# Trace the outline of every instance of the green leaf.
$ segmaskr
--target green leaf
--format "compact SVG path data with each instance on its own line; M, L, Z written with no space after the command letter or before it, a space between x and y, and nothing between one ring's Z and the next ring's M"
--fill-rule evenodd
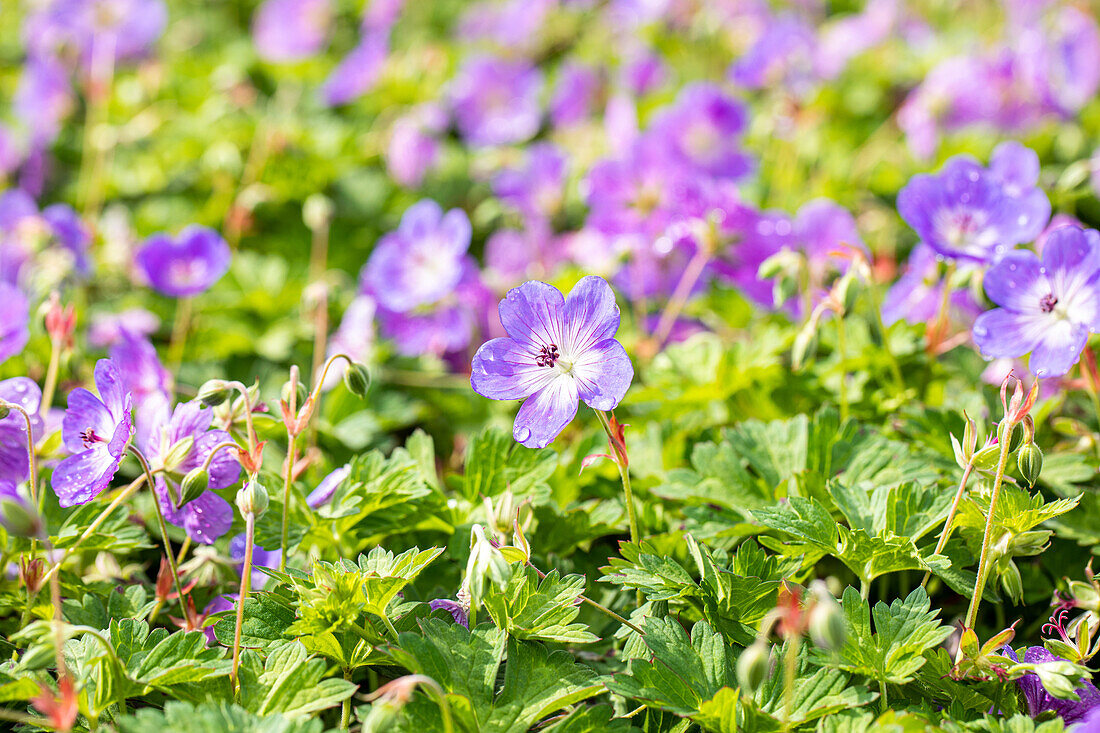
M310 656L304 646L297 642L291 642L272 650L263 665L255 652L247 651L242 654L240 671L241 701L250 712L264 715L279 713L291 717L306 715L337 705L355 693L357 686L343 679L325 678L327 665L323 660Z
M814 649L816 663L869 677L877 681L898 684L908 684L926 662L924 652L942 642L952 632L952 627L943 624L937 619L938 611L930 610L930 601L923 588L917 587L905 600L896 600L888 606L883 601L876 604L872 613L854 588L849 587L844 592L842 603L847 629L847 637L844 645L837 654L818 649ZM874 632L871 627L872 614L874 619Z
M466 472L460 484L460 491L468 502L478 501L480 497L493 497L507 490L517 497L533 496L536 504L542 504L549 495L549 486L546 482L557 467L557 454L551 449L532 450L517 444L511 434L498 428L488 428L471 441L466 457Z
M534 641L551 641L565 643L589 643L599 640L583 623L573 622L579 614L580 597L585 589L585 577L580 575L560 576L557 570L553 570L540 581L534 567L527 566L513 574L505 588L499 591L492 583L483 601L495 624L515 638Z
M503 684L483 729L487 733L525 733L538 721L562 709L599 694L603 688L593 671L576 663L570 653L563 651L549 651L542 645L510 639L508 643L508 655Z
M114 721L121 733L148 733L153 730L159 733L321 733L323 729L322 721L315 719L292 719L276 714L258 716L239 706L225 703L212 703L197 705L176 701L168 701L162 710L151 708L141 708L132 715L119 717Z
M289 638L287 633L296 618L295 611L289 600L280 594L264 591L249 593L244 603L244 621L242 625L241 645L245 648L256 648L265 649L275 643L282 642ZM236 624L236 613L230 613L218 619L213 628L215 637L222 645L233 646Z

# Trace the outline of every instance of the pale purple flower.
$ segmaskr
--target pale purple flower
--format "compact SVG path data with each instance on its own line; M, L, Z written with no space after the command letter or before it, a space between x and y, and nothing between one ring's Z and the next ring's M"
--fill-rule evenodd
M79 275L88 275L91 269L88 250L91 239L91 234L76 212L68 204L52 204L39 212L34 199L24 189L14 188L0 194L0 279L14 284L18 283L24 267L30 263L38 252L57 244L67 253L66 258Z
M12 103L13 111L16 117L31 133L31 141L47 144L53 142L60 130L62 121L70 114L75 105L74 95L67 70L61 63L51 57L37 56L28 60L24 65Z
M564 127L584 121L590 117L595 104L600 85L600 78L596 70L589 66L573 62L566 62L559 68L556 81L549 103L549 115L556 127Z
M429 607L433 610L443 610L450 614L455 624L469 628L468 610L465 606L458 602L450 599L434 599L429 602Z
M709 266L711 271L733 284L749 299L764 306L773 307L784 305L775 302L772 283L760 278L758 274L761 264L768 258L784 249L797 248L797 235L794 224L787 213L775 211L757 211L746 205L730 202L724 206L719 231L722 238L728 244L719 251L718 258Z
M480 55L466 60L450 83L449 97L454 118L459 132L468 143L476 147L513 144L524 142L535 136L541 124L541 109L540 100L543 84L542 74L537 67L526 60Z
M197 295L209 289L228 271L232 255L228 245L219 233L209 228L190 224L175 237L162 233L150 236L137 252L135 259L137 266L149 284L160 293L172 297L188 297Z
M438 156L439 144L436 137L446 126L446 116L442 108L434 104L425 104L396 120L392 127L385 157L388 173L396 180L403 185L411 187L419 186L428 170L433 166Z
M854 218L848 210L830 199L821 198L805 203L798 211L794 220L794 235L808 262L811 282L816 286L823 286L827 275L830 271L845 272L850 264L851 259L836 254L847 249L858 250L869 257L869 253L860 235Z
M533 278L549 278L566 259L566 253L561 238L555 235L545 222L536 220L525 230L500 229L491 235L485 245L485 276L488 281L502 290L518 282Z
M627 53L627 59L620 73L620 85L633 96L642 96L659 88L668 78L669 74L664 59L657 53L645 47L639 46Z
M916 325L933 322L938 316L943 298L944 279L941 270L941 262L935 251L925 244L918 244L911 253L903 274L887 292L882 304L882 316L884 324L888 326L900 320ZM949 322L957 325L961 328L969 328L981 310L968 289L953 291L948 297L949 310L948 314Z
M640 132L636 102L633 96L625 92L620 92L610 96L606 104L604 112L604 136L613 155L617 157L626 156L637 143Z
M404 6L406 0L372 0L364 10L359 29L365 34L373 32L383 32L388 34L397 21Z
M233 510L229 503L212 491L229 487L239 480L241 468L231 449L221 449L213 457L209 466L209 490L177 509L175 504L181 496L179 483L188 472L203 465L213 449L221 443L233 441L226 431L210 429L213 418L213 410L202 408L198 401L177 404L170 417L154 427L143 447L146 457L154 468L162 466L163 462L177 443L190 439L194 441L180 464L156 476L155 492L166 520L173 524L184 528L191 539L202 544L211 544L229 530L233 517Z
M255 45L260 57L269 62L291 62L304 60L318 53L327 43L333 12L330 0L266 0L258 9L253 19L252 32Z
M974 340L986 358L1017 357L1030 353L1029 368L1039 378L1062 376L1068 372L1077 361L1090 333L1100 331L1100 232L1068 226L1050 232L1041 259L1032 252L1021 250L1009 253L986 272L984 284L987 295L998 307L979 316L973 327Z
M496 400L526 400L517 414L513 431L514 439L530 448L547 447L575 416L579 398L595 410L611 410L619 404L633 379L633 367L622 345L614 339L621 317L611 288L601 277L589 276L578 282L567 297L547 283L530 281L510 291L499 306L500 320L508 336L487 341L473 357L471 383L477 394Z
M487 41L504 48L512 49L527 46L540 30L548 13L557 0L484 0L469 5L459 21L458 36L469 41Z
M6 282L0 281L0 363L22 352L28 341L29 305L27 300L20 289Z
M267 550L258 544L254 544L252 566L254 570L252 574L252 590L262 589L265 585L269 576L261 572L255 572L255 568L260 567L275 569L279 567L282 551L279 549ZM229 546L229 556L237 563L238 575L243 570L245 554L246 537L243 533L232 537ZM236 594L230 596L235 602Z
M134 337L147 337L156 332L160 325L160 319L149 311L142 308L131 308L115 313L102 313L93 315L88 329L87 338L89 345L96 348L105 348L111 346L127 335Z
M26 18L23 31L24 39L30 52L37 55L54 55L71 49L76 51L85 65L115 63L138 59L146 55L151 47L163 33L168 21L167 9L163 0L53 0Z
M832 79L838 76L853 58L883 42L894 29L898 22L900 13L899 0L870 0L862 11L842 18L827 25L819 32L815 54L815 67L822 78Z
M653 122L647 135L656 137L654 144L664 144L688 166L705 175L726 179L740 179L752 169L752 159L740 148L740 138L747 125L748 111L744 104L726 93L717 85L699 82L683 88L672 106L662 111Z
M167 421L171 413L173 382L172 376L163 366L152 343L143 336L123 331L117 341L109 347L108 356L117 368L123 389L132 395L136 445L143 447L147 445L152 431Z
M1043 230L1050 216L1050 202L1040 189L1020 185L1030 177L1030 171L1017 169L1025 157L1018 148L1008 148L997 159L1006 166L1000 173L985 169L969 157L957 156L950 159L939 173L915 175L898 194L897 205L899 213L923 241L944 257L980 262L994 261L1015 245L1031 241Z
M24 157L23 144L13 131L7 126L0 122L0 180L16 170L22 162Z
M342 353L361 363L369 362L374 348L375 334L375 319L377 307L374 299L366 295L358 295L351 302L345 312L339 326L329 341L326 353L327 358ZM330 366L321 389L330 390L338 384L347 368L346 360L339 359Z
M814 30L805 20L792 14L784 14L771 20L747 52L731 66L728 73L731 80L747 88L782 87L796 96L802 96L810 90L818 79L815 56L817 52Z
M551 143L537 143L528 147L523 167L504 169L493 178L492 187L495 194L504 202L519 210L526 217L541 219L550 219L561 209L568 162L566 153Z
M0 419L0 483L6 481L17 484L29 478L29 464L27 448L27 426L22 414L12 409L6 418ZM36 442L42 437L44 422L39 415L41 399L41 390L34 381L26 377L15 377L0 381L0 399L23 408L30 415L32 436Z
M445 213L435 201L425 199L408 208L403 215L398 229L382 237L369 258L363 273L363 284L384 309L403 313L419 306L435 303L453 291L462 277L471 237L471 226L465 211L453 209Z
M389 42L388 33L369 33L363 37L357 45L332 71L321 87L321 96L327 106L335 106L347 104L372 89L380 77L389 53Z
M346 464L327 474L307 498L307 505L314 509L316 509L330 501L338 488L345 482L350 474L351 468L350 464Z
M132 396L124 391L121 378L115 365L109 359L100 359L95 366L95 384L99 396L84 388L78 388L69 393L68 404L62 423L62 437L65 448L73 454L58 464L52 475L52 486L62 508L90 502L110 484L129 445L132 434Z
M1083 680L1076 690L1079 700L1065 700L1054 697L1045 689L1039 676L1033 673L1028 673L1017 679L1015 683L1024 695L1029 714L1034 718L1044 712L1052 711L1062 718L1066 724L1078 722L1094 711L1100 709L1100 690L1088 680ZM1023 663L1036 665L1065 660L1056 656L1042 646L1033 646L1025 649ZM1019 661L1015 652L1007 646L1001 652L1014 661ZM1082 733L1090 733L1093 729L1086 726L1077 726Z

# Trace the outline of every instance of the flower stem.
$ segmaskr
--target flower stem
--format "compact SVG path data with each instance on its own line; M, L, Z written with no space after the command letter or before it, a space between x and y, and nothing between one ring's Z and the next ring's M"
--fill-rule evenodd
M637 626L609 608L583 595L579 597L582 602L586 603L602 613L626 626L641 636L645 636L645 632ZM541 579L545 579L546 574L530 563L528 563Z
M340 726L339 726L341 730L349 730L350 712L350 708L351 698L349 697L344 699L342 704ZM343 668L343 676L346 681L351 681L351 668Z
M899 396L905 392L905 385L898 360L889 344L887 329L882 313L882 301L879 290L879 286L872 277L868 289L871 300L871 304L875 317L875 325L877 326L882 343L882 351L887 358L887 362Z
M844 323L844 312L836 313L837 337L837 346L838 362L841 369L839 390L840 412L840 420L843 424L848 418L850 412L848 394L848 373L845 365L847 349L846 327Z
M783 694L784 704L783 722L785 730L789 730L794 706L794 687L797 675L797 661L800 637L796 634L792 634L788 639L784 663L784 690Z
M952 529L952 525L959 506L964 495L968 481L973 469L973 463L969 462L965 468L958 488L952 503L942 531L939 538L935 549L934 554L941 554L949 538ZM931 575L930 571L927 570L921 583L922 588L926 587Z
M245 516L246 529L245 534L245 555L237 606L237 610L233 649L231 684L235 692L239 696L239 681L238 677L241 640L244 616L244 604L251 586L251 574L253 557L255 526L255 514L249 511Z
M384 612L380 617L386 627L394 642L397 642L399 636L397 631L388 617Z
M1011 440L1015 425L1006 422L1007 427L1006 434L1000 437L1000 452L990 499L988 514L983 540L973 597L966 616L965 628L973 629L975 624L978 610L989 571L989 558L992 541L992 535L995 511L1003 480L1010 449Z
M189 628L193 626L187 595L184 590L178 574L178 569L168 533L167 527L155 488L155 484L149 464L143 454L136 447L131 445L128 450L140 463L149 486L153 501L152 502L165 548L165 553L173 580L182 609Z
M628 465L624 465L624 457L619 455L619 438L615 436L606 412L599 410L594 410L613 447L613 457L618 468L623 486L628 519L631 543L637 544L640 538L638 522L635 509ZM621 448L625 451L625 445Z
M0 400L7 407L19 413L22 417L24 421L26 430L26 439L28 454L29 482L32 503L37 511L38 507L37 482L36 447L32 432L32 424L30 415L25 409L18 405Z
M169 369L174 372L178 370L179 366L182 362L191 321L192 309L192 302L190 297L182 297L177 302L172 331L170 339L168 358Z
M62 346L61 339L51 338L51 352L43 387L39 410L39 415L45 417L52 403L57 384Z
M291 429L288 422L287 429L288 446L284 469L283 508L281 522L281 549L279 567L280 572L285 571L288 552L289 522L292 477L293 469L296 459L296 440L297 436ZM290 370L290 387L287 397L290 415L297 415L297 396L299 372L297 366L292 366Z
M711 250L709 246L699 246L685 268L670 298L662 311L652 337L657 351L661 348L669 336L691 293L710 260Z

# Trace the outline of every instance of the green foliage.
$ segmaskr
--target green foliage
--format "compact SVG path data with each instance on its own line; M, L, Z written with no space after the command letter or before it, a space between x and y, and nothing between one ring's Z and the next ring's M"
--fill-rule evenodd
M118 719L120 733L148 733L153 730L163 733L320 733L324 729L321 721L314 719L294 719L278 715L259 716L237 705L223 703L195 705L176 701L169 701L162 710L147 708L136 711L133 716Z

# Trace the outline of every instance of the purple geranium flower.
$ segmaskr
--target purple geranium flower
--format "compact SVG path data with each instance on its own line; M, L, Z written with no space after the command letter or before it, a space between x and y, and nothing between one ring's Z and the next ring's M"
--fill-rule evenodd
M274 569L279 567L281 556L281 550L267 550L258 544L254 544L252 568L262 567ZM242 573L244 565L246 538L246 534L242 533L235 536L229 542L229 552L230 558L237 563L238 576ZM263 588L269 576L261 572L253 572L251 576L252 589L257 590ZM235 601L237 597L234 593L229 597Z
M450 614L455 624L456 623L469 629L469 620L467 607L456 601L449 599L434 599L429 602L429 605L432 610L443 610Z
M92 316L87 335L89 345L98 348L108 347L127 337L146 337L156 332L160 325L160 319L154 314L142 308L131 308L117 313L97 314Z
M22 352L26 345L29 338L28 328L29 314L29 305L21 290L13 285L0 281L0 362Z
M537 449L549 445L575 416L579 398L595 410L612 410L624 397L633 377L633 366L622 345L614 339L621 318L612 290L604 279L591 275L579 281L567 297L547 283L530 281L510 291L499 306L500 320L509 337L497 338L482 345L473 358L471 384L477 394L496 400L526 399L515 420L513 435L518 442Z
M406 186L418 186L438 156L439 144L435 136L446 127L446 112L437 104L427 103L421 105L395 121L391 130L390 137L385 156L388 173L398 182Z
M207 227L193 225L185 227L175 238L163 233L156 234L148 238L136 254L136 263L142 273L153 288L162 294L177 298L197 295L207 290L227 272L232 257L229 246L219 233Z
M559 68L556 82L549 103L549 115L556 127L564 127L584 121L590 116L600 85L600 78L596 70L592 67L572 62L566 62Z
M374 345L375 321L377 306L373 298L366 295L358 295L349 304L337 329L330 340L326 352L327 359L342 353L361 363L369 362ZM326 375L322 388L328 390L334 387L342 378L348 366L342 358L331 365Z
M331 0L266 0L255 13L252 30L254 43L261 58L271 62L290 62L303 60L319 52L327 42L332 13Z
M1100 331L1100 232L1066 226L1050 232L1041 259L1032 252L1020 250L1009 253L986 273L984 283L986 293L993 302L1000 306L979 316L973 327L973 336L982 353L988 358L1017 357L1030 353L1029 368L1039 378L1062 376L1075 364L1091 332Z
M145 337L132 334L124 331L118 341L109 348L108 355L118 369L124 390L132 395L134 407L136 444L144 448L153 430L168 420L171 413L173 382L172 376L163 366L152 343Z
M1050 216L1050 205L1043 191L1034 188L1022 189L1020 185L1030 174L1010 172L1005 178L1006 171L1015 171L1017 166L1026 166L1021 151L1013 149L1002 153L1004 170L988 171L967 156L956 156L949 160L940 173L915 175L898 194L897 207L901 216L918 234L923 242L945 257L981 262L991 262L1016 245L1031 241L1043 230Z
M492 186L495 193L501 200L517 209L526 217L546 219L553 217L561 208L568 161L567 157L561 149L550 143L540 143L529 146L523 168L504 169L493 178Z
M331 500L336 491L350 475L351 468L350 464L346 464L327 474L307 498L307 505L314 509L318 508Z
M947 286L942 277L940 260L932 249L924 244L918 244L911 253L903 274L887 292L882 305L882 317L885 325L889 326L902 319L913 325L929 323L936 319L943 297L943 288ZM954 291L949 297L949 318L951 323L970 325L981 309L968 289Z
M73 454L59 463L52 476L52 486L62 508L89 502L107 487L115 474L132 436L131 395L123 389L121 376L111 359L100 359L95 366L95 383L99 397L86 389L79 388L70 393L62 425L62 437L65 447Z
M198 543L211 544L229 530L233 517L233 509L227 501L212 491L232 486L240 477L240 466L231 449L220 449L210 462L208 491L178 509L173 505L179 498L179 482L188 472L203 465L213 449L220 443L233 441L226 431L210 429L214 414L211 409L203 409L197 401L176 405L171 417L158 425L150 432L150 437L143 449L153 468L161 467L175 445L188 439L194 441L180 463L157 475L155 491L166 520L185 529L189 537Z
M23 415L13 410L8 416L0 420L0 482L6 481L16 484L27 479L29 475L29 462L27 450L26 422ZM41 391L37 383L26 377L17 377L0 381L0 399L23 408L31 417L31 425L32 435L36 441L41 438L44 422L38 415L41 399Z
M146 55L150 47L162 34L167 24L168 12L163 0L54 0L26 18L23 33L27 48L36 55L57 54L68 47L76 51L87 66L106 61L117 62L136 59Z
M433 303L452 292L461 278L471 235L471 225L464 211L456 208L444 213L439 205L430 200L423 200L406 210L397 230L386 235L378 242L366 265L363 281L382 307L392 311L405 312L416 307Z
M1055 698L1044 687L1039 676L1033 673L1028 673L1016 680L1016 684L1023 693L1031 716L1036 718L1041 712L1052 711L1063 718L1065 724L1073 723L1085 717L1091 710L1100 709L1100 690L1086 679L1076 690L1079 700L1066 700ZM1040 664L1066 660L1056 656L1043 647L1033 646L1026 649L1023 660L1024 664ZM1003 653L1014 661L1019 661L1015 652L1009 647L1004 647Z
M740 149L740 138L748 121L748 110L744 104L726 93L717 85L706 83L696 83L683 88L674 105L663 111L654 122L651 129L686 164L704 174L718 178L735 179L742 177L752 169L752 159Z
M529 140L538 132L541 120L540 96L543 84L542 75L538 68L526 61L489 56L477 56L467 60L451 82L449 96L458 130L466 141L476 147L513 144Z
M22 189L14 188L0 194L0 279L14 284L19 282L23 269L43 247L56 244L60 246L78 274L87 275L91 270L88 255L88 247L91 241L91 234L76 212L67 204L55 204L48 206L40 212L32 196Z
M67 70L54 58L43 56L34 56L24 65L12 103L15 116L31 133L32 140L36 143L49 144L56 138L61 128L61 123L71 112L75 106L74 95Z
M389 54L389 42L388 33L371 33L364 36L357 45L332 71L321 87L321 97L329 107L347 104L367 92L377 83Z

